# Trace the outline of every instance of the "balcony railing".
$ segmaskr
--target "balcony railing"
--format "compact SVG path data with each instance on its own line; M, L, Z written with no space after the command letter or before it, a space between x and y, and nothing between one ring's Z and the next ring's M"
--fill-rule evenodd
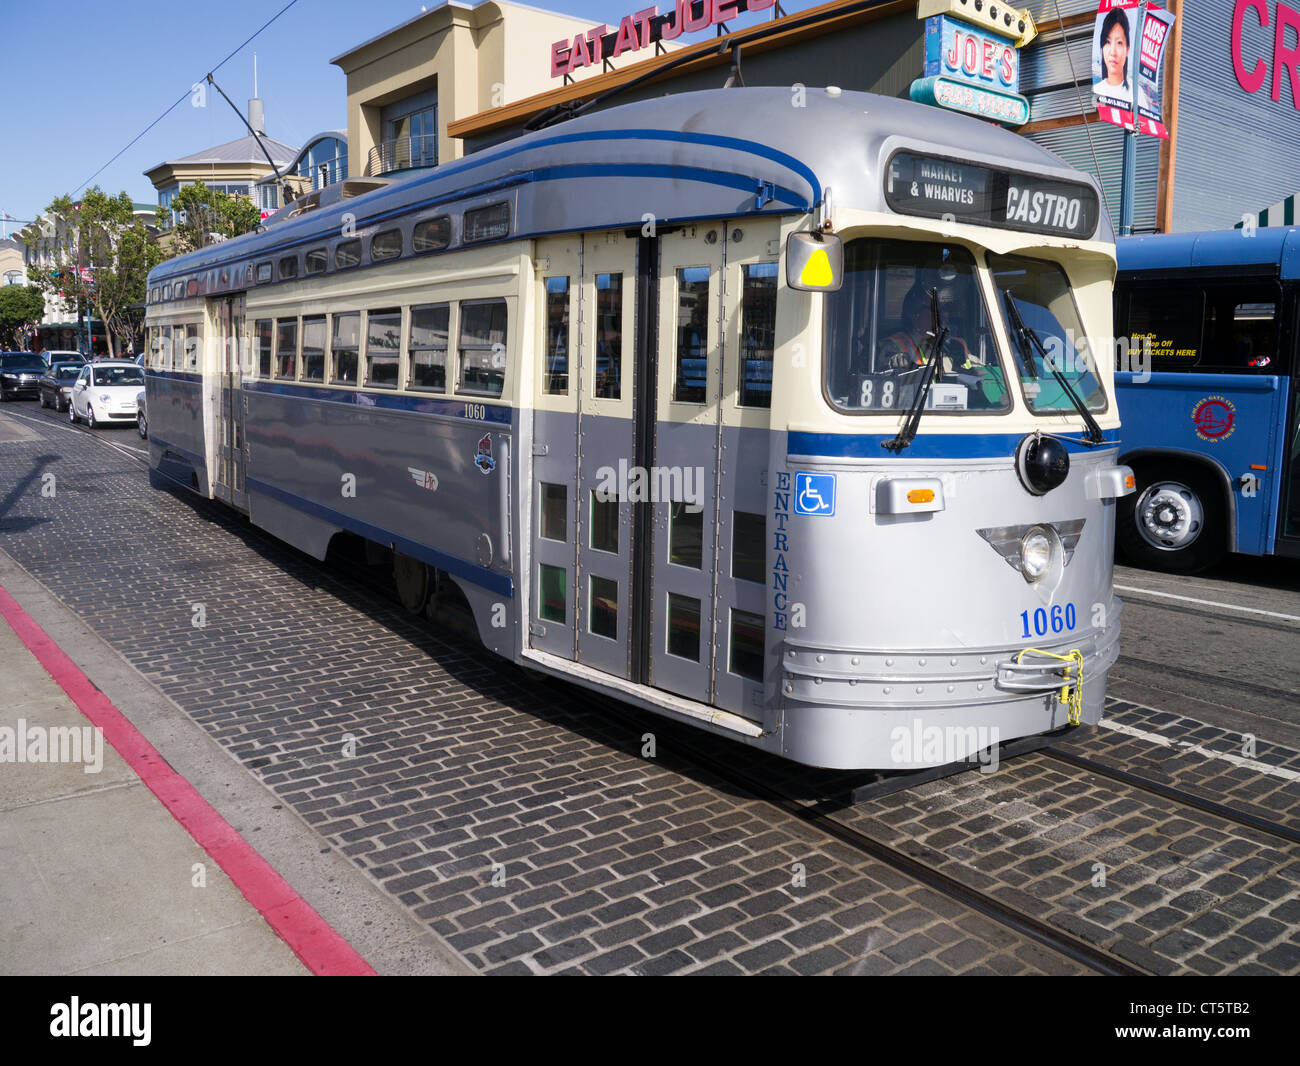
M401 137L379 143L370 149L366 169L366 176L379 176L407 169L437 166L437 135Z

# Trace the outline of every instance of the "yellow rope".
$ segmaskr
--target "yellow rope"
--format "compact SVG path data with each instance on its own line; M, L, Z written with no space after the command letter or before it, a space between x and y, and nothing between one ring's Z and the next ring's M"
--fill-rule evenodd
M1016 663L1020 664L1024 655L1034 654L1061 661L1067 664L1063 669L1062 674L1064 681L1057 698L1060 703L1066 706L1069 725L1080 725L1082 718L1083 661L1081 650L1075 649L1064 655L1034 648L1028 648L1021 651L1016 658ZM1070 664L1074 664L1075 672L1072 680L1070 671Z

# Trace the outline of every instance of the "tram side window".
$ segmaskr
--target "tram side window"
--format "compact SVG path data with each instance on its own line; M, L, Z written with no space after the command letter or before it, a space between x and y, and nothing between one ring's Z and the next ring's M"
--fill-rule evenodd
M546 341L545 354L546 362L543 378L543 391L548 394L568 395L568 359L570 344L569 311L570 297L570 278L564 277L546 277Z
M622 301L623 275L619 273L596 275L596 347L595 394L597 398L616 399L621 398L621 373L622 351L621 334L623 305Z
M185 358L185 368L190 371L197 371L199 366L200 345L199 324L190 323L185 326L185 340L184 344Z
M324 382L325 354L327 331L325 316L303 317L302 324L302 381Z
M377 234L372 238L370 256L372 263L400 257L402 249L402 233L400 229L392 229Z
M396 388L398 384L401 341L401 309L371 311L367 317L366 368L366 385L383 388Z
M277 319L275 377L282 379L293 380L296 375L298 323L296 319Z
M709 290L709 267L689 267L677 269L678 316L677 329L677 342L674 366L674 402L704 404L707 397L707 349Z
M409 367L408 388L446 393L446 362L448 342L449 304L443 304L412 308L409 341Z
M500 397L505 386L507 310L504 299L487 300L461 302L460 310L459 380L456 391L467 394Z
M257 320L255 324L255 333L258 357L258 374L261 379L270 379L272 370L272 347L273 329L272 320Z
M417 254L445 249L449 245L451 233L450 216L440 216L435 218L417 223L413 230L413 251Z
M742 406L770 408L771 398L778 265L774 263L744 265L740 326L741 372L738 403Z
M334 259L335 270L339 270L358 266L361 260L362 241L358 238L339 243L335 248Z
M1204 294L1200 285L1173 284L1135 287L1127 293L1127 313L1117 315L1117 328L1127 339L1127 361L1117 352L1117 370L1135 372L1188 372L1195 368L1201 356L1204 312Z
M278 266L278 271L280 280L290 280L298 277L298 261L296 255L280 258Z
M360 335L360 313L336 314L333 319L332 360L331 384L353 385L357 384L358 354Z
M304 263L304 273L309 276L326 272L328 261L328 253L323 247L305 252Z

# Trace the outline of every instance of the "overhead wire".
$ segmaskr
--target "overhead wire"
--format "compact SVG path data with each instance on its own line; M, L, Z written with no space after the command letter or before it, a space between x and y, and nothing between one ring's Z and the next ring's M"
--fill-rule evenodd
M174 109L191 96L194 91L192 87L187 90L162 113L134 138L88 178L76 187L76 194L85 189L90 183L171 113ZM218 71L287 11L296 4L299 0L289 0L284 6L257 30L204 75ZM202 77L193 84L202 84Z

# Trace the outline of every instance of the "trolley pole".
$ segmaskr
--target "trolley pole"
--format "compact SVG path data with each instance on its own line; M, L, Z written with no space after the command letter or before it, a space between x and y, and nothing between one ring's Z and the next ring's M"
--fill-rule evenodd
M1138 62L1132 60L1133 56L1139 55L1146 10L1146 0L1142 0L1138 8L1136 38L1130 49L1131 66L1134 73L1131 86L1134 128L1125 131L1123 144L1121 190L1120 236L1132 236L1136 175L1136 152L1138 135L1136 127L1138 100L1136 78Z

